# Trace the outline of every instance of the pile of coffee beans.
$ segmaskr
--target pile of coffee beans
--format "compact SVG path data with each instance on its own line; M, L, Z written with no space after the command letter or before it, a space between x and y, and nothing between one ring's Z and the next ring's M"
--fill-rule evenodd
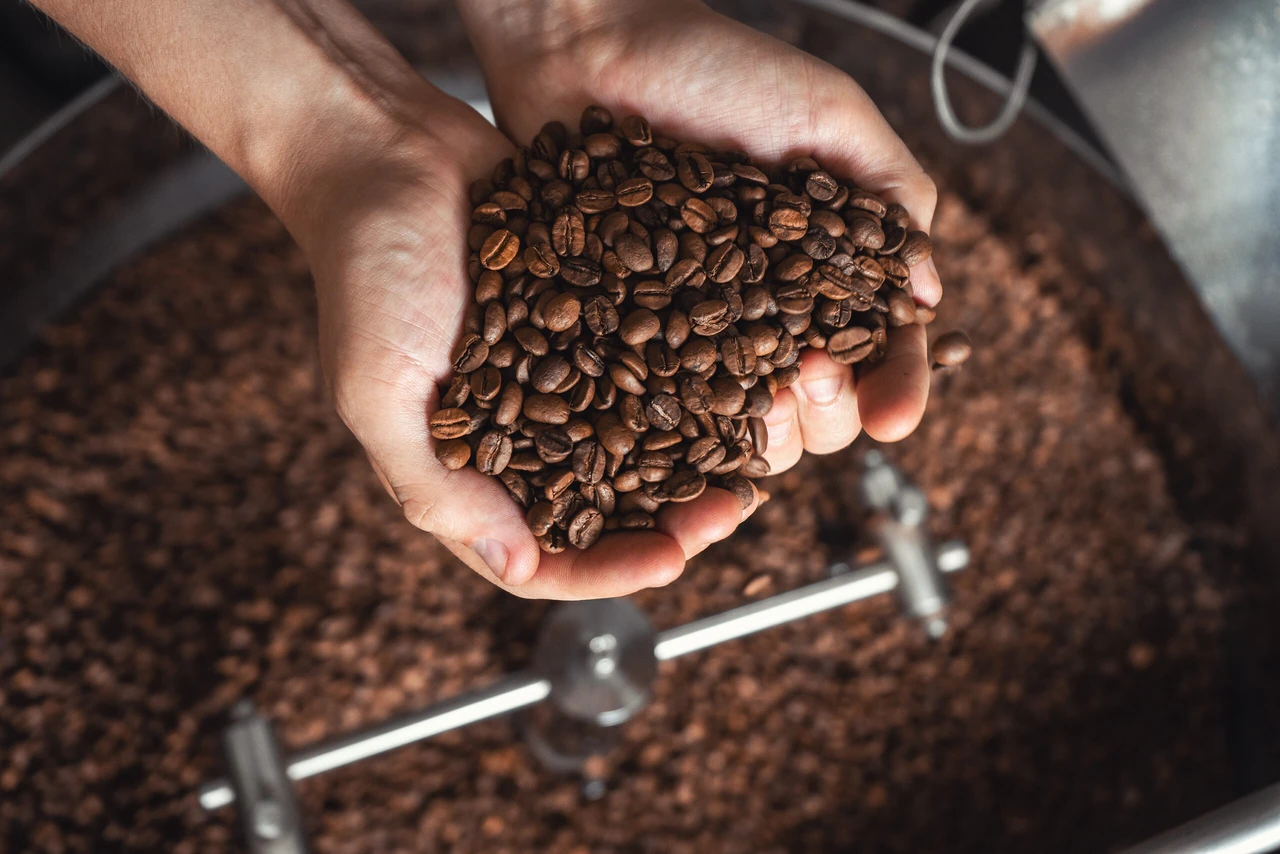
M650 528L662 503L694 500L711 482L750 504L756 492L748 479L767 475L765 423L775 394L798 378L797 358L805 347L824 348L838 363L876 362L885 354L889 328L932 321L933 311L914 301L908 270L931 256L929 235L909 228L908 210L834 177L808 156L766 172L743 155L661 137L638 115L615 122L608 109L587 107L573 136L560 121L548 123L531 143L471 187L470 266L476 296L452 356L455 373L430 424L440 462L452 470L468 465L501 479L526 512L530 526L545 552L590 547L605 530Z

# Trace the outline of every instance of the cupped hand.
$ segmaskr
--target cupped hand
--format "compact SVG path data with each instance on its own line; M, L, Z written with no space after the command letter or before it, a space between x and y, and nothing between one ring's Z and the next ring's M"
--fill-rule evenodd
M809 55L688 0L633 2L609 0L541 0L494 9L494 4L462 3L463 16L482 62L498 124L512 139L527 141L551 118L575 127L584 105L603 104L619 119L628 114L644 115L662 135L747 152L758 163L780 163L797 156L811 156L831 172L908 209L914 227L928 232L936 201L935 187L865 93L849 76ZM795 464L804 450L825 455L849 445L863 428L876 440L897 441L913 431L923 415L930 385L924 327L913 325L890 330L886 358L858 376L817 349L804 352L799 382L779 392L766 421L770 430L766 458L776 473ZM689 557L710 542L704 535L717 528L728 533L738 522L736 509L718 504L718 490L708 490L705 498L684 506L684 512L699 519L704 537L680 537ZM931 260L910 270L915 300L931 307L941 297L941 285ZM662 530L675 530L661 520Z
M447 99L422 104L381 128L364 127L358 155L318 175L299 176L285 219L311 261L319 295L321 357L339 414L365 448L375 470L410 522L435 535L479 574L517 595L541 598L589 598L621 595L669 582L682 571L686 552L729 533L742 513L738 500L724 492L713 505L672 518L664 531L612 533L591 549L550 555L540 552L522 511L499 480L467 467L450 472L436 458L427 425L452 371L450 359L475 288L467 276L469 215L468 186L513 152L512 144L466 105Z

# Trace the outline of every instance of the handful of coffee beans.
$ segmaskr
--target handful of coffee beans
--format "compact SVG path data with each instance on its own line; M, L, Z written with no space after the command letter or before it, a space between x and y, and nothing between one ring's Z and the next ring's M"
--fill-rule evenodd
M908 270L931 255L930 237L910 229L908 212L829 174L807 156L766 172L743 155L657 136L643 117L629 116L616 124L609 110L592 105L580 117L580 135L549 122L531 143L471 187L470 274L476 293L452 356L455 373L430 424L438 459L451 470L468 465L499 478L522 507L543 551L588 548L607 530L651 528L662 503L694 500L710 485L728 489L748 507L756 494L749 479L767 475L765 423L776 392L797 380L799 353L806 347L825 348L837 363L875 362L884 356L889 328L931 321L934 312L914 303Z

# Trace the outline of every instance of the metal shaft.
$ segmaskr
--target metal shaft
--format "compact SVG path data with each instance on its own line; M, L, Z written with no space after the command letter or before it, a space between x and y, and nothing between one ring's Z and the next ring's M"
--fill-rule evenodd
M470 692L432 706L418 713L308 749L290 758L285 767L290 780L302 780L473 723L533 705L545 699L550 692L550 681L524 673L509 677L481 690ZM200 790L200 803L206 809L212 810L233 803L235 796L229 781L218 779L207 784Z
M655 645L655 657L662 662L817 613L894 590L899 583L899 577L891 562L885 561L857 571L841 575L659 633ZM964 568L968 560L968 549L961 543L947 542L937 548L937 564L946 573Z
M1264 854L1280 849L1280 783L1257 792L1127 850L1122 854Z

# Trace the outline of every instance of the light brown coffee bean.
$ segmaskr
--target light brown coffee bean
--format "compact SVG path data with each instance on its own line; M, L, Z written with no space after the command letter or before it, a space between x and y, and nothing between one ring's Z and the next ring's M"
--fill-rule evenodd
M486 403L495 400L501 390L502 384L501 372L494 366L485 366L471 373L469 380L473 397L478 401Z
M648 451L642 453L637 460L637 467L641 479L647 483L659 483L671 477L674 467L671 458L667 453L660 451Z
M455 372L460 373L470 373L484 364L489 354L489 347L480 335L470 331L462 336L452 353L452 361Z
M914 324L916 321L917 307L913 299L903 291L897 288L888 288L885 296L889 309L889 320L891 326L898 327Z
M972 352L972 345L967 335L963 332L957 330L940 335L935 341L932 347L932 353L933 363L938 366L951 367L963 364L970 356Z
M467 464L471 456L471 448L464 439L453 439L440 442L437 445L435 453L437 460L449 470L458 470Z
M528 395L525 400L523 411L525 416L535 422L560 425L566 423L570 416L570 410L567 402L556 394L540 394Z
M691 152L679 158L677 165L677 174L682 185L690 191L700 194L705 192L711 188L714 177L714 171L707 158L699 152Z
M572 367L564 357L558 354L551 354L540 360L531 372L530 382L537 391L544 393L554 392L569 377Z
M659 334L661 330L661 323L657 315L651 310L644 308L638 308L627 315L621 322L619 328L619 335L626 344L633 346L645 343Z
M503 387L493 417L494 423L504 427L514 424L519 417L523 406L524 390L518 382L507 382Z
M705 490L707 483L705 475L697 470L684 469L673 474L662 483L662 494L667 500L677 503L692 501L701 495Z
M581 303L577 297L572 294L565 293L552 296L545 305L542 312L546 328L554 332L559 332L569 329L579 320L581 309Z
M471 431L471 415L461 408L440 409L430 418L429 425L430 433L434 438L444 440L456 439L468 435Z
M828 340L827 351L833 360L841 364L851 364L863 360L873 351L874 345L871 340L871 331L861 327L848 327L835 332Z

